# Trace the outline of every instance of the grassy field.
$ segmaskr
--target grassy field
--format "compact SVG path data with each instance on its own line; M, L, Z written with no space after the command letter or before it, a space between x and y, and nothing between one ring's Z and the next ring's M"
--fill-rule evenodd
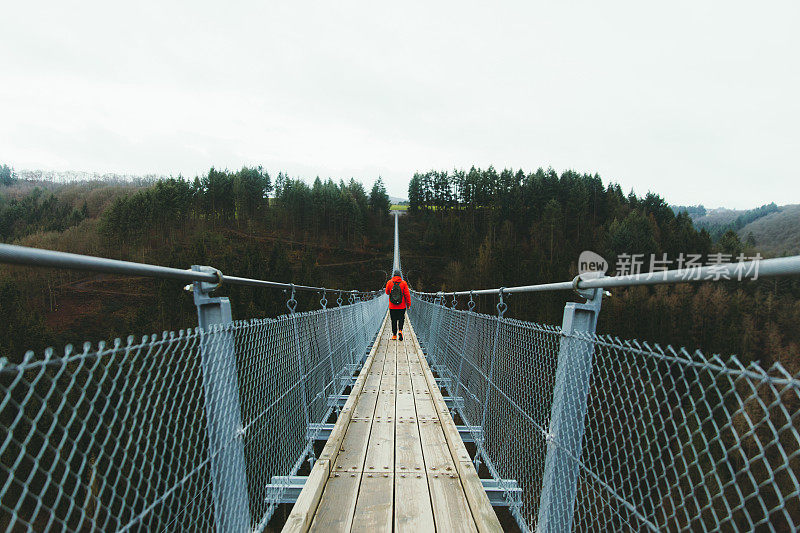
M392 204L390 210L408 211L408 205L406 204Z

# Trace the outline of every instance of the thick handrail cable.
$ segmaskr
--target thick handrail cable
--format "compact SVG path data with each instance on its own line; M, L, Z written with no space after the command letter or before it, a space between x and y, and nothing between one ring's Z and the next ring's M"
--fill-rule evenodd
M49 267L63 269L79 270L185 281L194 281L223 284L317 292L322 291L349 293L354 291L301 285L217 274L215 273L190 270L77 254L0 243L0 263L39 267ZM372 294L377 291L355 291L359 293Z
M695 268L676 269L665 271L619 276L585 277L579 276L570 281L503 288L441 292L418 292L417 294L431 296L459 296L499 294L501 290L506 293L546 292L564 290L606 289L616 287L710 281L720 281L792 275L800 274L800 256L766 259L754 261L726 263Z

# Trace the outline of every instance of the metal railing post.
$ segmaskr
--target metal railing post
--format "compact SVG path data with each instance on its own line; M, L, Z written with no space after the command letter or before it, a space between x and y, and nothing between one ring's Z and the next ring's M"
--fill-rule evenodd
M434 367L438 365L438 358L440 334L439 328L441 324L442 314L442 302L443 298L442 293L439 293L434 300L434 310L432 320L432 334L428 336L431 338L431 345L429 348L429 360Z
M292 285L290 296L286 304L289 311L291 320L295 347L297 355L297 360L300 384L301 396L304 409L304 414L306 433L310 428L311 418L309 401L307 400L306 385L306 372L303 358L303 354L297 322L296 309L297 303L295 290Z
M328 301L326 295L326 291L323 290L322 298L320 300L320 304L323 312L325 333L324 331L324 336L326 340L327 352L331 374L331 382L335 392L337 389L337 373L335 372L335 368L333 360L333 353L330 338L331 331L330 330L329 320L327 306ZM337 414L338 412L338 403L337 405Z
M356 312L354 307L355 299L354 293L350 292L348 298L348 310L350 317L352 335L349 335L352 339L351 353L352 357L352 365L358 366L361 360L358 338L357 321Z
M210 293L220 285L223 276L218 270L205 266L192 265L192 271L216 273L219 280L217 284L197 281L193 283L194 302L197 309L201 340L200 344L202 371L209 444L209 456L211 464L212 490L215 511L214 516L216 530L220 532L237 531L246 531L250 529L250 513L239 396L237 369L233 333L225 326L233 323L230 302L227 297L211 297Z
M437 371L442 378L448 377L452 380L454 375L453 370L450 366L449 354L451 350L454 351L452 342L453 332L456 326L455 324L457 316L456 310L457 308L457 300L454 295L452 300L450 309L453 311L446 313L446 331L444 337L444 341L442 345L443 349L441 353L441 360ZM447 392L452 396L453 391L451 386L447 384ZM448 309L445 298L445 310Z
M356 295L356 291L352 291L354 292L355 300L358 304L359 310L359 314L361 318L360 336L361 340L359 344L361 351L359 355L361 359L365 359L367 354L365 353L363 349L366 345L368 341L367 337L366 326L366 319L364 315L364 309L362 303L362 299L361 295Z
M492 345L492 350L490 354L489 366L487 374L486 393L484 398L484 402L480 426L482 431L482 440L487 434L486 422L488 411L489 399L494 371L497 350L501 326L502 326L504 313L507 309L507 305L504 301L503 296L504 289L501 288L499 294L499 302L497 305L498 317Z
M457 384L454 396L459 397L461 391L463 375L463 364L466 357L466 347L467 339L470 333L470 324L475 304L473 297L470 294L470 299L467 305L468 311L466 323L460 356L457 380Z
M602 289L577 291L587 299L586 303L566 303L562 323L562 334L556 371L545 462L537 524L537 532L554 532L571 531L579 476L579 463L581 458L589 389L592 374L594 343L591 339L596 330L597 318L601 307Z

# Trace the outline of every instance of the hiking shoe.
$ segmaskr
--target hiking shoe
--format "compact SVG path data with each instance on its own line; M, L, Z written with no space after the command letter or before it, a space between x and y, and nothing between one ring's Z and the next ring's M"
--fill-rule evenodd
M398 333L398 337L401 342L403 339L403 335L402 331L399 331Z
M392 340L397 340L397 335L393 335L391 339Z

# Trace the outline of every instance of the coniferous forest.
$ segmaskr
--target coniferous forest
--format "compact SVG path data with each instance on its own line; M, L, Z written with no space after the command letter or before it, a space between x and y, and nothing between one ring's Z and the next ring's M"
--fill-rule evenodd
M366 188L356 180L302 180L252 167L233 172L213 169L192 181L179 178L151 181L96 181L59 184L15 179L10 171L0 182L0 239L4 242L184 268L205 263L233 275L338 288L376 289L382 287L391 264L392 229L387 192L380 178ZM408 212L400 218L402 265L413 289L428 291L499 287L570 280L577 274L577 258L584 249L598 252L612 264L620 254L642 254L675 259L681 254L751 256L758 252L758 243L742 243L733 231L714 236L694 226L687 212L673 210L656 192L640 197L594 175L540 169L529 173L491 168L417 173L410 179ZM604 301L598 331L660 344L671 344L768 364L778 359L793 372L800 370L800 335L793 326L800 321L800 282L793 278L751 281L673 285L614 290ZM134 333L140 335L195 326L196 320L190 295L176 282L63 271L4 267L0 276L0 356L19 361L25 350L112 339ZM564 302L576 298L568 292L510 296L507 316L559 325ZM226 286L220 292L231 297L236 319L284 314L286 296L279 291ZM300 310L316 309L320 295L306 294L300 296ZM478 311L493 312L496 298L478 298ZM463 309L467 298L455 302Z

